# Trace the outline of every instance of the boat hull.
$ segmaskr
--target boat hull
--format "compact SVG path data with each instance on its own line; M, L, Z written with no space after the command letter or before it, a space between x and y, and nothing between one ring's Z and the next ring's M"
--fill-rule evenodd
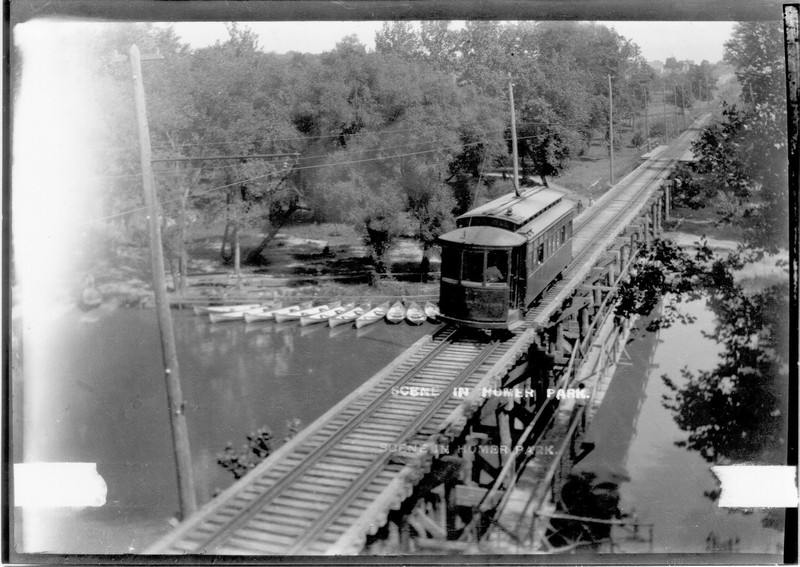
M361 328L365 326L370 325L384 318L388 311L389 307L388 303L386 303L369 311L363 315L357 318L355 322L356 328Z

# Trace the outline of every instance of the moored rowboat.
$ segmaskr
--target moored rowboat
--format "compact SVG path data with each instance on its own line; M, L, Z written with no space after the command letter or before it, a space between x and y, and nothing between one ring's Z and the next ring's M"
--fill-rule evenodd
M426 315L430 320L434 322L438 322L440 315L439 309L437 305L429 301L425 302L424 310Z
M281 322L282 319L278 318L288 314L298 312L311 307L312 303L313 302L310 301L295 305L294 305L276 310L272 313L273 319L277 322Z
M406 308L402 301L396 301L391 307L387 313L386 316L387 321L394 324L401 322L405 318L406 314Z
M365 303L348 311L339 314L329 319L329 323L330 327L335 327L339 325L352 322L365 313L370 310L372 306L371 303Z
M343 305L339 302L335 302L340 304L339 305L331 304L330 309L319 313L301 317L301 325L304 326L324 322L335 316L351 310L356 305L352 302Z
M332 304L325 304L314 307L311 307L297 311L292 311L284 313L279 311L274 314L275 321L279 323L289 321L299 320L303 317L323 312L339 305L339 301Z
M222 313L210 312L208 313L210 321L213 323L227 322L239 320L243 320L245 312L241 311L232 311L228 312L220 312Z
M355 320L355 324L358 329L364 326L369 325L385 317L389 309L390 304L388 301L366 312Z
M251 323L261 321L270 321L274 319L274 313L282 309L283 308L280 303L272 307L263 307L249 311L244 313L244 318L247 323Z
M406 320L411 324L416 325L420 325L425 321L427 317L422 307L416 302L412 302L407 309L406 314Z
M248 311L262 307L262 304L247 304L243 305L224 305L214 306L194 306L194 314L199 315L214 313L227 313L240 311L243 312Z

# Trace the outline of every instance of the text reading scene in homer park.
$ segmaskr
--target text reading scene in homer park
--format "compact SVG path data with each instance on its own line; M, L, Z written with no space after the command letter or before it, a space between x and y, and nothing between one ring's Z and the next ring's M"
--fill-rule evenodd
M785 49L789 27L780 10L758 22L445 20L300 22L146 22L32 18L10 28L12 129L9 384L10 553L18 563L76 554L209 557L353 556L550 556L577 563L693 553L694 560L782 563L797 525L787 521L797 504L796 472L789 459L796 425L790 411L789 159Z

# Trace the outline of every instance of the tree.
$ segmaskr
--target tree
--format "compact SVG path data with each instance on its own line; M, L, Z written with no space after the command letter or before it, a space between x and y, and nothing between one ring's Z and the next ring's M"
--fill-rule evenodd
M747 103L760 103L785 109L785 87L783 33L781 21L764 21L760 22L743 22L735 24L732 36L725 44L724 61L733 65L738 81L742 88L742 98Z
M411 23L407 21L398 20L390 22L384 22L380 31L376 32L375 39L375 49L377 53L386 54L392 54L406 58L415 59L422 55L420 42L418 34L415 32Z
M417 164L408 168L403 184L406 197L406 207L409 213L415 238L422 244L422 260L419 268L422 280L426 280L430 267L430 252L437 238L454 227L452 214L455 204L451 191L440 179L438 173L438 167L426 164Z
M721 123L704 129L692 148L698 158L697 172L699 177L684 185L694 191L700 182L706 187L700 192L711 198L719 196L726 204L726 214L721 218L725 222L736 222L744 228L746 241L751 246L774 252L788 244L788 221L786 209L788 203L787 176L785 90L776 68L780 67L783 55L779 25L767 22L736 24L732 38L726 44L726 60L735 65L736 74L743 86L742 93L746 106L724 105Z
M386 254L396 240L408 228L408 220L402 212L404 207L400 187L395 183L384 181L379 185L368 183L359 173L353 173L348 179L329 185L329 191L333 197L341 203L345 219L354 225L356 229L362 236L364 243L372 250L372 260L374 267L373 283L377 282L378 275L389 271L385 258Z
M299 134L293 125L290 109L286 103L291 100L293 87L286 58L261 53L255 33L234 25L228 26L229 36L227 41L199 51L192 57L192 71L196 79L190 92L194 116L193 133L202 141L197 150L215 155L239 155L238 161L204 162L204 182L217 190L205 193L199 201L207 218L218 218L221 212L226 220L221 251L224 260L233 262L238 274L241 255L239 237L241 229L253 227L263 228L268 240L276 233L271 228L278 211L293 212L292 202L295 198L287 173L292 161L267 161L245 157L254 154L287 154L300 148ZM262 241L247 258L258 263L266 242ZM275 201L287 200L284 207L275 206Z

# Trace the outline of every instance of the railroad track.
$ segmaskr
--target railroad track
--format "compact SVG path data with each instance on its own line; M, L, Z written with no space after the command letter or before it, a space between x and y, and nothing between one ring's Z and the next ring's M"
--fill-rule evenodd
M156 553L192 553L311 554L324 553L404 467L396 452L386 448L413 444L420 439L437 432L436 425L449 415L461 401L451 391L457 387L474 387L508 350L512 341L490 341L478 334L466 335L452 327L443 327L424 348L385 376L378 384L349 404L280 459L247 475L247 484L227 497L223 494L150 550ZM427 388L428 396L395 395L404 386L408 388Z
M688 146L695 130L705 122L710 115L705 115L679 136L678 142L667 147L661 154L635 169L598 200L598 202L577 219L573 233L573 260L563 273L563 277L550 288L536 306L527 313L525 320L527 325L543 326L547 324L548 317L561 302L583 279L582 272L587 272L593 262L589 262L588 258L598 251L598 247L605 247L604 243L611 233L617 234L625 224L620 221L644 204L652 194L654 183L663 180Z

